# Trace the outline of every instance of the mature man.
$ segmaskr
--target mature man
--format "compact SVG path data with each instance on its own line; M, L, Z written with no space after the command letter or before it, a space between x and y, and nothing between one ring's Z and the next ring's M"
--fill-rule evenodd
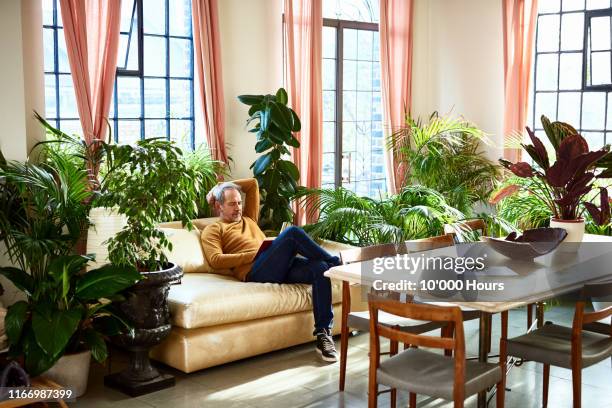
M312 283L313 312L315 321L316 349L324 361L334 362L338 359L331 333L333 315L330 280L322 274L331 267L339 264L339 259L324 250L308 237L301 228L291 227L282 232L265 251L257 255L265 236L257 224L259 213L259 189L256 179L243 179L219 184L208 193L207 200L218 211L220 220L206 228L201 235L202 244L207 260L213 269L231 269L235 277L243 281L268 283ZM245 193L244 213L242 203L241 192Z

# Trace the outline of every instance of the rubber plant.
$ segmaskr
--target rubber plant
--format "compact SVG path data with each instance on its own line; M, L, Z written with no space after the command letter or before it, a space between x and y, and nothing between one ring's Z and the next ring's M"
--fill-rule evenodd
M601 169L603 163L610 161L608 146L596 151L590 151L587 141L571 125L561 122L551 122L543 115L541 121L546 135L555 153L556 159L553 163L544 144L529 127L526 128L532 144L522 144L522 146L534 162L533 166L526 162L512 163L501 158L499 163L518 177L530 179L533 183L520 186L508 185L497 193L493 200L498 200L512 194L526 186L534 185L539 188L529 188L529 192L543 201L548 207L554 218L561 220L579 220L585 208L597 225L607 224L610 219L610 208L607 187L599 187L600 206L596 205L586 198L595 187L595 180L612 177L612 172L609 168Z
M260 226L265 230L279 231L284 222L291 222L294 214L291 208L290 203L297 189L299 177L299 170L292 161L286 159L290 152L288 147L299 148L300 144L292 132L300 132L301 124L297 115L291 108L287 106L288 98L286 91L282 87L273 95L241 95L237 98L243 103L249 106L247 126L253 125L248 132L256 134L255 152L261 154L250 167L259 184L261 195L260 218Z

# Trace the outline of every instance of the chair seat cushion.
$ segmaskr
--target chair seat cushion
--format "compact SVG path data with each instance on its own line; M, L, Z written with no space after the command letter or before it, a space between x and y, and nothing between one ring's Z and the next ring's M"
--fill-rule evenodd
M190 273L183 276L181 284L171 286L168 296L168 301L171 314L171 323L176 326L188 329L240 322L305 311L312 310L311 285L305 284L283 284L242 282L231 276L208 273ZM332 303L341 303L341 282L332 279Z
M380 324L388 326L400 326L401 330L412 333L419 334L431 331L445 326L444 323L416 320L395 315L380 311L379 310L378 318ZM369 331L369 322L370 320L369 311L364 311L360 312L351 312L348 317L348 327L362 331Z
M548 324L529 333L507 340L507 351L509 355L565 368L571 368L571 340L572 328L552 324ZM582 367L588 367L612 355L612 337L590 331L582 331Z
M381 363L377 371L377 377L378 383L419 394L423 394L448 400L453 400L455 358L445 356L421 349L411 348ZM496 364L473 361L466 361L465 398L496 384L501 380L501 368Z

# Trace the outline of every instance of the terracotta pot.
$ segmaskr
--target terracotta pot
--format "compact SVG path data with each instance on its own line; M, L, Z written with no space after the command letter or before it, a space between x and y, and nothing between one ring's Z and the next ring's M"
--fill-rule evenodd
M40 375L49 379L66 388L73 390L75 397L80 397L85 393L87 388L91 356L91 350L86 350L81 352L63 355L49 370Z

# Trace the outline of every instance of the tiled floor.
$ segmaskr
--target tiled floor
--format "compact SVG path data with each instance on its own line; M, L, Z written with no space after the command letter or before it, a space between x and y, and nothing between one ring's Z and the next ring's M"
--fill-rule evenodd
M314 351L312 343L205 370L187 375L167 367L163 368L176 376L177 384L173 388L135 398L131 398L103 386L103 376L107 373L104 367L93 365L90 375L88 393L70 406L81 407L146 408L157 407L185 408L200 407L235 407L239 408L258 407L316 407L320 408L343 407L367 407L368 335L363 334L350 338L346 392L338 392L338 364L327 364L320 361ZM542 381L540 364L527 363L522 366L514 368L509 375L507 384L511 391L506 393L506 407L528 408L541 406ZM612 365L610 359L583 370L583 406L590 408L612 408ZM549 408L571 407L571 371L552 367L551 370ZM518 310L510 313L509 334L513 336L522 333L526 323L525 310ZM546 319L571 326L572 308L559 308L546 312ZM465 323L468 353L475 355L477 347L477 321ZM419 396L419 407L435 408L452 407L452 403ZM125 364L122 357L115 356L112 367L114 372ZM379 396L379 407L389 407L388 393ZM499 321L497 316L493 322L494 339L498 339ZM407 406L407 394L400 393L398 406ZM466 400L466 407L476 407L475 397ZM494 398L489 407L495 407Z

